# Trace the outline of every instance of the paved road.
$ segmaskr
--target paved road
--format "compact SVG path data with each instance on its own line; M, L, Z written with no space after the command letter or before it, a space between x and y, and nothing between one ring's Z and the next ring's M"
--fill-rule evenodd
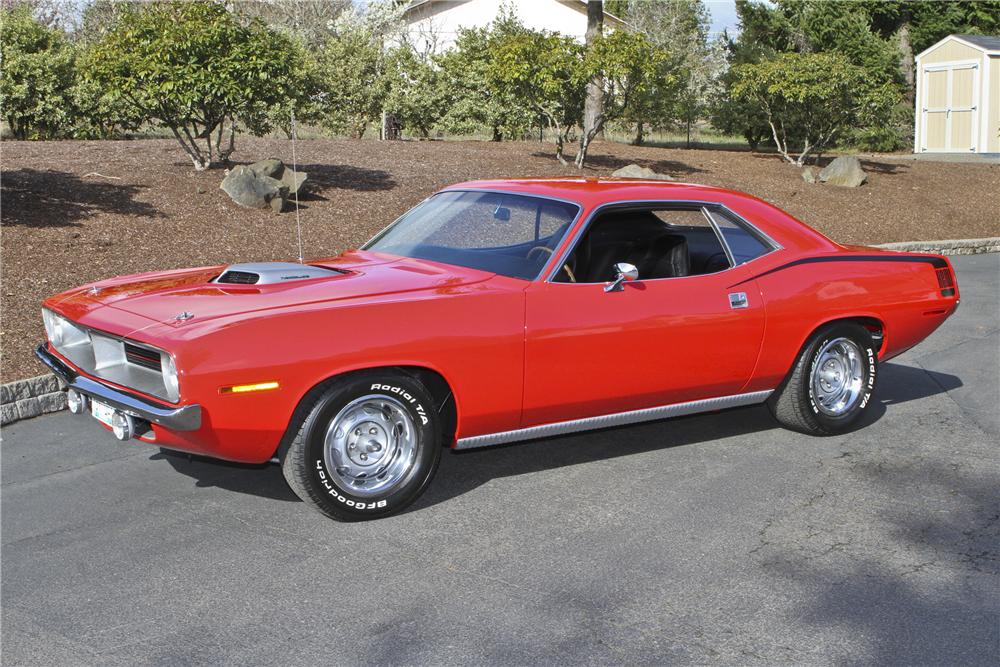
M963 304L956 316L923 345L883 367L873 424L843 437L811 438L777 429L764 408L752 408L485 451L446 454L431 490L410 512L379 522L349 525L330 522L297 503L275 467L246 467L166 456L145 445L116 443L92 421L63 413L16 424L4 430L2 480L2 647L4 664L239 664L532 663L996 664L1000 643L1000 428L998 417L1000 256L958 258Z

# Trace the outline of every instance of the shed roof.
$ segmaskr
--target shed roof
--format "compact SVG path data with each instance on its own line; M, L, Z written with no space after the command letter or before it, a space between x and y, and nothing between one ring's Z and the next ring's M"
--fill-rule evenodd
M923 51L916 56L919 58L934 50L944 43L950 40L955 40L991 55L1000 55L1000 37L996 36L973 35L969 34L953 34L945 37Z
M962 34L954 36L973 45L989 51L1000 51L1000 37L979 35Z

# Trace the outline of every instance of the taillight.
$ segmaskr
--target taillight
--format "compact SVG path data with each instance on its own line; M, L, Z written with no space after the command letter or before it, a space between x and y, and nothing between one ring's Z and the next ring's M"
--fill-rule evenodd
M941 291L941 295L946 297L955 295L955 282L954 275L949 265L941 268L936 269L936 274L939 287Z

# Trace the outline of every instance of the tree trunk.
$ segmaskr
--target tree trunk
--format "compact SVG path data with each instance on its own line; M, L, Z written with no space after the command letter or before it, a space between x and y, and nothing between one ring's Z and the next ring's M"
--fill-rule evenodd
M550 120L549 127L556 130L556 157L562 166L568 166L568 163L564 156L564 149L566 137L568 133L568 130L564 130L560 125Z
M206 158L198 146L194 138L186 127L182 127L184 134L183 138L177 128L170 124L170 128L175 137L192 161L196 171L205 171L210 165L211 161L210 157Z
M219 160L224 163L229 163L231 155L235 152L235 120L230 118L228 138L228 146L223 149L222 140L225 122L220 123L216 150Z
M580 139L580 145L575 162L577 167L582 169L585 161L587 150L591 141L603 127L603 77L597 74L586 84L586 94L583 124L583 129ZM602 35L604 15L602 0L589 0L587 6L587 19L586 44L588 48Z
M906 85L905 92L905 98L912 108L914 104L915 96L915 74L914 67L915 65L910 33L910 23L907 21L903 22L898 32L899 44L901 55L899 63L900 70Z
M637 124L636 134L635 136L634 145L642 145L644 141L644 124L641 120Z
M786 161L791 164L795 164L795 160L790 156L787 150L787 146L781 140L776 126L773 121L769 121L776 147L779 153L783 158Z

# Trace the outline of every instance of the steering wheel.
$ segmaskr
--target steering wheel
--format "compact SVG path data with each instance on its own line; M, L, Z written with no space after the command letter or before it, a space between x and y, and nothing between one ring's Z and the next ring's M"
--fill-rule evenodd
M546 246L542 245L531 247L531 249L526 253L526 258L530 259L535 251L542 251L552 255L554 251ZM567 264L563 264L559 271L564 271L572 283L576 283L577 281L573 272Z

